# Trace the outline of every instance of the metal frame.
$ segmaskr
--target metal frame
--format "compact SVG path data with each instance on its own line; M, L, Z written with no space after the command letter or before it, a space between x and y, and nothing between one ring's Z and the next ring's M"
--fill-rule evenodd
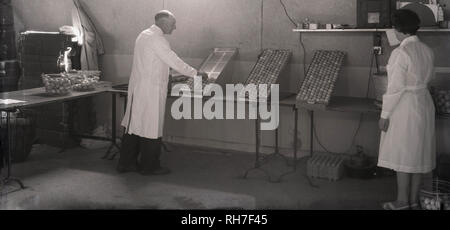
M12 168L12 160L11 145L13 142L13 136L15 135L10 135L10 130L15 130L11 128L10 115L11 117L11 110L7 110L6 113L6 130L8 142L7 155L7 159L6 163L7 173L6 178L3 179L3 186L6 186L12 182L14 182L18 184L19 185L19 189L4 193L4 195L5 195L22 190L26 188L21 180L12 176L11 170Z

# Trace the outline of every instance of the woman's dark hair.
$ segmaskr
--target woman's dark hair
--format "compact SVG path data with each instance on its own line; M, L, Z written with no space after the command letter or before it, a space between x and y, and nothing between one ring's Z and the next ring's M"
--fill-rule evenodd
M392 23L394 28L398 31L405 34L416 35L416 34L420 27L421 21L418 15L413 11L406 9L401 9L395 11L392 16Z

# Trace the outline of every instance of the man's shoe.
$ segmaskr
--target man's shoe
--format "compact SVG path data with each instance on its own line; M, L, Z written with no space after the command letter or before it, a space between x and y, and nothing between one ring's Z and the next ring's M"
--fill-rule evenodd
M152 175L156 176L163 175L167 175L171 173L171 170L167 168L161 167L158 168L158 169L150 171L142 171L139 173L145 176L149 176Z
M130 173L133 172L137 172L138 170L136 166L127 167L119 166L118 165L117 170L120 174Z

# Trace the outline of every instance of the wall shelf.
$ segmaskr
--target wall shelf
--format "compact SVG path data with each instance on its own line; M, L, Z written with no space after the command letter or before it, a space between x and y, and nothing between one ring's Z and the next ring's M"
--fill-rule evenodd
M389 29L314 29L316 30L310 29L293 29L293 32L304 33L318 33L337 32L385 32ZM430 28L422 28L424 29L420 29L419 32L450 32L450 29Z

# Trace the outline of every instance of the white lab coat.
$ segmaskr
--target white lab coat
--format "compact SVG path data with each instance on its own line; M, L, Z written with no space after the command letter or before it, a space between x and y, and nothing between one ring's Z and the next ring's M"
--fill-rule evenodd
M390 119L390 125L388 131L382 133L380 146L379 161L379 166L391 169L398 172L409 173L429 173L434 169L436 164L435 121L435 107L430 93L427 87L429 83L434 75L434 55L431 49L419 40L417 36L411 36L404 40L398 48L393 51L387 67L388 73L388 88L386 93L383 98L383 109L381 117L386 119Z
M127 130L127 133L150 139L155 139L163 137L163 129L167 96L168 92L169 71L169 67L186 76L193 77L197 76L197 71L183 61L172 51L169 43L164 36L163 32L158 26L154 25L151 28L144 31L139 35L136 41L132 71L129 85L128 106L122 124Z

